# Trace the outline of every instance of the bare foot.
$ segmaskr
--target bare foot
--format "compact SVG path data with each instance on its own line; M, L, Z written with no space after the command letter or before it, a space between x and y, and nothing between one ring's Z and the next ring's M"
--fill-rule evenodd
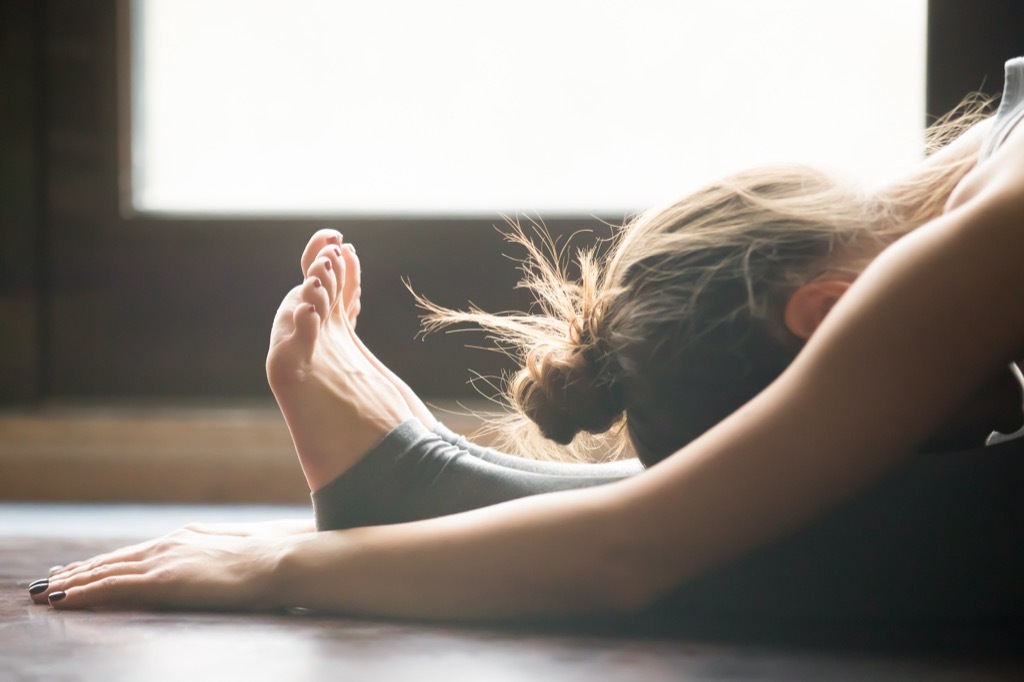
M342 234L334 230L322 229L313 235L306 247L301 259L302 273L306 274L318 256L326 249L333 246L339 246L342 250L342 257L346 265L345 278L341 305L336 308L336 314L344 315L348 318L351 328L355 329L361 308L361 264L352 244L343 244ZM402 396L413 415L429 430L435 427L437 420L426 406L405 382L380 361L363 343L357 334L353 334L353 339L366 359L389 381Z
M412 416L402 396L385 376L374 368L360 350L348 314L343 314L347 267L340 244L327 244L320 249L307 268L305 281L286 296L275 317L267 361L268 380L290 431L308 486L314 491L329 483L353 465L393 428Z

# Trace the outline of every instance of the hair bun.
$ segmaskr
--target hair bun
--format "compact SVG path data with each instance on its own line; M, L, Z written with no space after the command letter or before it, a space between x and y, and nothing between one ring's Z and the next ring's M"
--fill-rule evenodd
M595 359L593 349L566 344L562 347L536 347L528 355L526 365L515 377L512 383L512 397L525 415L535 422L544 436L562 445L570 444L579 432L601 433L609 429L624 410L623 392L619 384L603 375Z

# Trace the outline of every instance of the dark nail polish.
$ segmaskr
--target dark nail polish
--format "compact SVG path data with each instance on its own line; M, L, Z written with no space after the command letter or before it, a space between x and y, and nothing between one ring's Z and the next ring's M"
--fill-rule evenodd
M30 589L40 584L48 584L49 580L48 578L42 578L44 579L39 579L32 581L29 585Z
M55 602L60 601L66 597L66 591L58 591L49 595L49 602Z
M30 595L36 595L40 594L46 590L49 586L49 581L41 581L32 584L29 588Z

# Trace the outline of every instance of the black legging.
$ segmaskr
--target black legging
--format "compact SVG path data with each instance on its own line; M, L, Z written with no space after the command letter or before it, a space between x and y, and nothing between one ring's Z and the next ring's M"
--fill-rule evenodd
M703 619L819 621L962 622L1024 617L1024 439L964 452L917 455L874 487L802 530L682 586L661 606L696 622ZM407 422L394 430L351 470L312 495L319 530L410 521L454 513L540 493L593 486L618 480L643 470L636 460L596 465L535 462L474 445L441 427L431 433L415 422Z

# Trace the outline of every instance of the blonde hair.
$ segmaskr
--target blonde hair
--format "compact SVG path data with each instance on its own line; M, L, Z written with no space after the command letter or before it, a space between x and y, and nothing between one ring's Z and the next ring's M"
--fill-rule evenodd
M532 291L537 305L532 312L495 315L473 308L467 311L448 310L417 297L427 311L426 330L454 324L469 324L487 331L496 347L516 358L522 369L503 380L511 414L499 420L505 436L502 447L533 457L592 460L619 457L635 451L648 465L661 459L704 432L767 386L793 359L803 343L787 331L781 319L790 293L826 271L846 270L855 275L891 242L940 214L951 191L976 161L977 150L947 162L927 164L914 177L873 192L813 168L795 164L742 171L713 183L664 208L639 215L617 231L611 242L575 253L579 277L568 277L567 248L561 248L536 224L532 237L516 222L508 237L526 249L521 285ZM984 102L970 100L929 130L930 152L956 137L984 115Z

